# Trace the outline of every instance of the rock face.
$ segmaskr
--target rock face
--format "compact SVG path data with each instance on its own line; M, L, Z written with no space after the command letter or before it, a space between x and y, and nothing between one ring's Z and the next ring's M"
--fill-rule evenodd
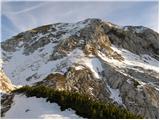
M1 97L1 117L4 117L6 112L10 109L13 102L14 94L3 94Z
M97 19L88 19L75 23L59 23L40 27L19 34L1 43L2 51L2 58L3 62L2 67L5 73L14 85L36 85L43 84L47 86L52 87L58 90L64 90L77 92L88 95L92 98L112 102L119 106L123 107L136 114L138 114L147 118L158 118L159 100L158 94L159 90L159 78L158 65L159 55L158 50L159 48L158 33L148 28L141 26L129 26L121 27L117 25Z
M12 92L10 91L14 90L15 87L8 78L2 70L0 70L0 91L5 93Z
M114 45L117 45L134 53L139 55L142 54L147 54L154 58L159 59L158 53L159 51L159 46L158 41L159 35L155 32L153 30L140 26L136 27L128 26L127 26L122 29L112 29L111 31L107 32L107 34L109 37L111 41Z
M1 106L0 110L1 112L1 117L4 117L5 112L7 112L11 107L11 105L13 101L12 102L14 95L9 93L16 88L11 82L4 72L2 71L4 70L0 70L0 96Z
M82 94L86 94L93 98L94 99L105 100L105 101L108 100L109 93L108 92L106 89L104 89L106 86L104 81L95 79L92 74L90 70L86 68L81 69L77 70L75 68L71 67L65 74L66 75L59 74L61 73L53 73L47 76L44 80L37 83L35 84L37 85L42 84L49 87L53 87L58 90L64 90L69 91L78 92ZM104 98L105 96L105 99Z
M142 85L137 81L136 77L134 78L124 75L124 73L120 73L118 69L118 71L111 67L108 67L110 66L104 64L107 70L107 72L105 72L105 77L106 81L110 86L110 87L114 89L118 89L120 91L120 95L122 98L123 103L127 109L128 109L134 113L136 113L145 116L145 118L158 118L158 104L159 104L157 100L159 99L158 96L158 90L152 86L151 86L147 84ZM146 89L150 90L147 93ZM150 91L152 92L149 92Z

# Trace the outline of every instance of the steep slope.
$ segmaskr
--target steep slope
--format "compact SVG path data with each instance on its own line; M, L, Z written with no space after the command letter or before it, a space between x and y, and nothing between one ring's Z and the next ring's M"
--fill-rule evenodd
M78 92L83 94L87 94L94 99L99 99L105 101L110 101L129 110L130 111L143 116L146 118L158 118L158 102L159 82L158 61L159 57L158 48L159 50L158 41L158 34L151 29L140 26L131 26L121 27L117 25L97 19L88 19L75 23L59 23L40 27L19 34L1 43L2 51L2 59L4 63L2 65L4 71L14 85L25 85L42 84L60 90L64 90Z

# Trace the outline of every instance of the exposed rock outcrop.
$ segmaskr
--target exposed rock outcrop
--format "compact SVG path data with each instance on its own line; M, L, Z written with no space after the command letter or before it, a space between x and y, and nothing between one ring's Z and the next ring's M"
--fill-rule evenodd
M4 117L6 112L10 109L13 102L14 94L3 94L1 97L1 109L0 107L1 111L1 117Z
M7 93L10 92L15 89L15 87L8 78L5 73L1 70L0 71L0 91L3 92Z

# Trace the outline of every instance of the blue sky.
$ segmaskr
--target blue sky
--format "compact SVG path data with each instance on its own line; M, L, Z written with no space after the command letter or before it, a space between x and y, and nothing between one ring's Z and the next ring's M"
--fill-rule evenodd
M2 34L2 40L8 39L9 38L14 35L32 28L47 24L59 22L75 22L83 20L89 18L99 18L120 25L124 26L125 25L142 25L153 29L157 31L158 31L158 1L154 1L146 2L142 1L134 2L114 1L89 2L74 2L72 1L68 2L60 1L62 2L45 1L47 2L39 1L18 1L20 2L12 1L3 1L1 7L1 12Z

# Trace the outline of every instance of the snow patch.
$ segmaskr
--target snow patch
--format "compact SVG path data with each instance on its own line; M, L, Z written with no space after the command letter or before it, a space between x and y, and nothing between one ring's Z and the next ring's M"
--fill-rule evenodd
M133 53L127 50L122 48L118 48L113 45L110 47L124 58L124 61L119 61L115 59L111 58L108 58L106 55L99 51L97 52L99 57L103 60L109 63L114 66L116 66L120 68L127 68L134 69L140 72L144 72L142 71L137 67L140 67L147 70L152 70L156 72L159 72L159 61L158 61L150 56L145 54L141 55L140 56Z
M107 87L111 93L110 96L111 100L112 99L119 104L123 105L121 104L123 104L122 99L120 95L120 93L119 89L112 89L108 84Z
M18 85L24 85L32 83L34 81L26 81L27 78L35 74L37 74L36 77L37 80L43 80L40 78L42 75L43 74L47 74L45 73L50 72L50 69L54 68L55 63L52 63L48 62L48 60L56 44L50 43L45 46L36 50L35 52L27 56L23 54L24 49L23 47L10 55L12 56L10 60L5 62L2 66L3 66L3 69L6 74L12 82L13 84ZM39 49L43 49L43 50L39 52ZM56 62L57 64L57 61L53 61Z
M81 70L85 68L82 66L77 66L76 65L75 70Z
M55 103L51 103L45 101L47 100L43 98L30 97L28 99L26 96L22 95L15 95L14 98L14 104L12 104L11 108L6 113L4 118L6 119L10 118L11 119L30 119L36 118L41 119L77 119L82 118L77 115L76 115L74 110L70 109L64 110L66 111L61 111L59 105Z
M0 58L0 69L2 69L3 60Z
M92 72L97 79L98 79L102 78L100 77L100 73L104 70L103 69L101 65L101 61L100 63L99 59L94 56L90 57L91 58L86 57L82 50L81 50L77 48L71 52L68 56L68 57L72 62L73 63L77 63L88 67Z
M90 69L98 80L99 79L101 78L99 74L103 71L103 67L102 69L101 63L98 58L92 58L88 59L85 59L84 62L85 65L90 68Z
M99 59L94 56L90 57L91 58L87 57L86 56L83 52L83 51L77 48L75 49L69 54L68 55L67 59L64 61L68 61L68 64L70 64L70 66L75 63L80 64L78 65L83 65L88 67L96 78L98 79L102 78L100 76L100 74L103 70L102 66L101 65L101 61L100 63Z
M132 67L136 66L141 67L145 69L148 69L153 70L157 72L159 72L159 61L158 61L150 56L145 54L141 55L140 56L133 53L125 49L121 48L117 48L117 47L113 45L110 47L124 58L123 64L124 62L124 66Z
M93 96L94 96L93 92L93 88L91 87L88 88L90 94Z
M63 31L64 33L60 39L64 39L69 37L69 36L77 34L75 35L79 36L80 35L79 31L89 24L89 21L84 23L84 21L80 21L80 22L75 23L77 24L73 23L65 23L53 24L52 27L57 29L56 30L55 32L52 32L52 34L57 34L57 32L59 32Z
M132 83L130 79L127 79L127 83L131 84Z
M125 26L121 28L125 30L123 31L128 31L129 29L129 27L131 27L131 30L134 30L132 31L136 33L140 33L145 32L143 31L147 29L148 28L141 26L136 26L134 27L128 26Z

